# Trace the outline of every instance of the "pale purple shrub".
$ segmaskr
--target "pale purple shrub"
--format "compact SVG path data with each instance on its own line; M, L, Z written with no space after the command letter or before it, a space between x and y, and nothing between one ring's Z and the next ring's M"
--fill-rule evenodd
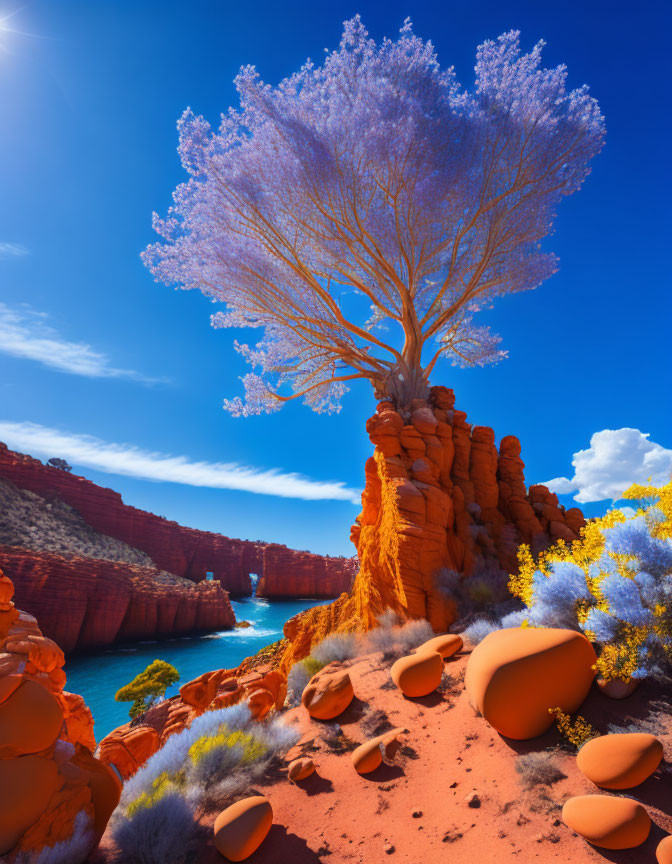
M119 851L118 864L191 864L195 859L198 847L198 825L194 818L192 810L181 795L174 793L169 793L158 800L153 806L140 808L130 817L113 823L112 834Z
M14 864L83 864L87 859L96 842L92 820L84 811L80 811L75 818L71 836L67 839L48 847L46 846L38 852L28 853L20 853L14 860Z
M317 661L326 665L331 662L337 661L342 662L351 659L357 655L358 651L358 643L355 634L345 634L337 633L326 637L321 643L311 650L311 656Z
M499 622L495 622L484 619L477 619L464 630L463 635L473 647L477 645L489 634L501 628Z

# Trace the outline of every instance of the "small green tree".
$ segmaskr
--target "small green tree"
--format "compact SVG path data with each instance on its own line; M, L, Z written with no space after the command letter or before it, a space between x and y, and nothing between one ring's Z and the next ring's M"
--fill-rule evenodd
M121 702L133 702L129 712L131 719L136 719L152 707L158 698L164 695L168 687L176 683L180 677L177 669L165 661L156 659L142 672L135 677L131 682L119 689L115 695L115 700Z

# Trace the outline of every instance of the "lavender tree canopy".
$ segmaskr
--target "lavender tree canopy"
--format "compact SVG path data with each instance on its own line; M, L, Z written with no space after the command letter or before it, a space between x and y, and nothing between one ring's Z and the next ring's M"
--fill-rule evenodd
M223 115L217 132L188 109L179 122L181 160L191 179L178 187L166 219L154 215L154 226L161 239L142 254L157 281L201 291L227 308L211 316L214 327L262 327L264 335L256 345L233 344L256 371L243 376L246 398L227 400L224 405L237 416L277 410L285 400L302 396L315 411L336 411L351 379L368 378L378 396L392 398L398 406L427 392L428 378L440 357L462 365L484 364L504 357L499 337L474 322L474 315L503 294L534 289L556 270L556 258L539 244L551 231L559 200L580 188L606 133L600 108L585 86L567 93L565 66L545 70L541 65L542 42L522 55L517 31L509 32L477 48L474 87L462 89L452 68L441 68L432 43L415 36L407 19L397 39L374 43L358 17L346 22L340 45L319 66L310 61L275 87L262 82L253 66L243 67L235 81L241 105Z

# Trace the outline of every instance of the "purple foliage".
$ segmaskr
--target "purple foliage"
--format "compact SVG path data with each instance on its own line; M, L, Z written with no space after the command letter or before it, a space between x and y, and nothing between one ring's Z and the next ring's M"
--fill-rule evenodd
M533 581L533 604L530 609L529 620L532 624L539 626L578 628L577 611L578 600L590 601L591 597L583 570L577 565L570 562L552 562L548 576L539 571L535 573Z
M605 530L605 549L609 552L632 556L645 563L645 570L654 577L658 577L672 569L672 542L667 539L662 539L652 536L644 516L639 516Z
M579 188L603 142L604 124L598 105L584 86L567 93L565 66L545 70L541 65L542 41L527 54L522 54L515 30L477 48L474 86L462 89L452 68L441 68L432 43L415 36L407 19L397 39L374 43L358 16L346 22L341 43L319 66L310 61L276 86L263 83L253 66L243 67L235 81L241 105L223 115L218 131L188 109L179 122L179 153L191 179L178 187L166 219L154 215L154 227L162 239L144 252L144 261L159 281L198 290L227 307L212 317L215 327L262 327L264 336L256 346L235 343L236 350L257 370L243 377L245 399L228 400L224 406L237 416L276 410L284 399L302 395L315 411L337 411L350 379L368 378L378 393L391 392L401 379L422 387L440 356L462 365L481 364L503 358L498 337L473 322L473 316L503 294L535 288L556 270L556 258L538 245L550 233L559 201ZM391 332L384 340L375 333L381 325Z

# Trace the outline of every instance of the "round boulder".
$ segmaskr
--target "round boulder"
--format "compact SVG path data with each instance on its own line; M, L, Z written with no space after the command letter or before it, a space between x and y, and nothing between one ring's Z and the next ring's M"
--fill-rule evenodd
M63 784L63 779L59 777L57 764L52 760L36 756L25 756L18 758L0 760L0 857L11 851L26 830L36 823L45 810L51 798Z
M600 736L589 741L581 747L577 756L577 766L586 777L598 786L609 789L617 790L635 787L646 780L657 768L663 756L663 745L654 735L642 733L626 733Z
M329 720L338 716L346 710L354 697L354 694L350 677L347 671L331 673L319 672L313 677L302 693L302 703L312 718L322 720Z
M63 712L56 697L39 683L31 680L24 680L7 700L0 704L0 758L8 758L42 752L54 744L63 724Z
M599 689L602 694L610 698L617 700L628 698L637 688L639 684L638 679L630 679L626 681L619 679L606 680L599 676L596 682Z
M114 769L95 758L87 748L77 744L75 755L69 761L85 773L87 783L91 791L92 802L94 810L94 830L97 838L102 837L111 816L119 802L122 789L122 783L118 774Z
M246 860L258 849L270 830L273 819L272 807L264 796L253 796L237 802L219 814L214 825L214 843L217 851L230 861L237 862Z
M378 768L384 759L392 759L401 745L398 737L404 730L401 726L369 740L358 747L351 753L351 758L356 771L360 774L370 773Z
M427 650L398 659L391 668L391 678L397 686L407 697L416 698L428 695L434 691L440 685L443 672L443 661L441 655L435 650Z
M581 634L572 630L549 628L505 628L491 633L475 647L469 659L465 676L465 687L471 705L503 736L518 740L533 738L544 733L554 721L549 709L557 707L568 713L575 712L586 698L595 674L596 655L589 641Z
M252 691L247 698L247 703L253 719L259 722L264 720L274 706L275 702L273 695L268 689L261 687Z
M293 760L288 767L288 776L291 782L297 782L305 779L315 772L315 766L311 758L305 757L304 757Z
M443 634L430 639L416 649L416 654L427 651L432 652L438 652L444 660L452 656L462 649L463 645L463 640L458 634Z
M585 795L571 798L565 803L562 813L563 820L568 827L589 842L598 847L614 850L633 848L645 842L649 834L651 821L644 807L632 799L603 795Z
M658 864L672 864L672 835L668 835L661 840L656 849L656 857Z

